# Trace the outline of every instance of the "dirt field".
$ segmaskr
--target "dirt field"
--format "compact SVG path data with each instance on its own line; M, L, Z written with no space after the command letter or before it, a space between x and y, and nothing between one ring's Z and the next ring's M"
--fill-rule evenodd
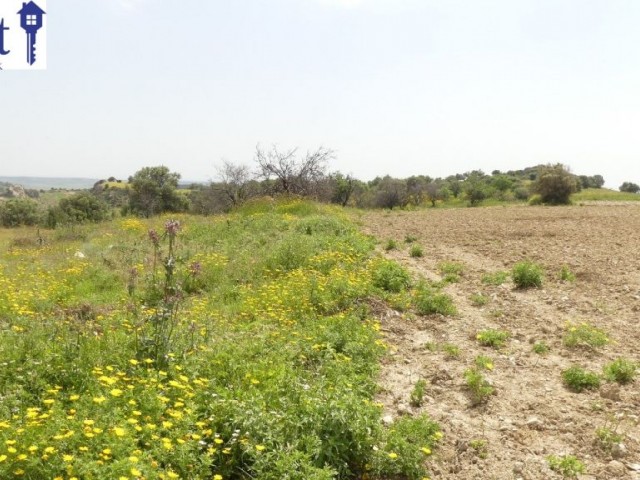
M441 279L437 265L444 261L463 263L465 269L458 283L447 284L444 291L453 297L459 313L453 317L434 316L418 317L388 310L381 325L394 352L383 367L380 399L385 405L387 418L426 412L441 423L446 436L432 463L433 479L551 479L563 477L549 468L546 458L550 455L576 455L588 468L578 479L640 479L640 380L623 386L604 381L599 389L573 393L563 385L561 372L574 364L601 373L604 365L620 357L640 362L640 205L588 206L567 207L509 207L426 210L416 212L368 213L362 219L365 231L379 238L382 246L388 239L396 239L399 248L384 254L404 264L417 275L433 280ZM527 259L543 264L547 274L541 289L516 290L511 280L498 287L481 282L486 273L510 270L514 263ZM486 404L472 407L462 373L473 365L476 355L491 356L495 368L484 373L496 390ZM569 323L587 322L604 330L612 341L602 348L569 348L562 343ZM480 346L476 339L477 331L489 328L507 330L511 335L505 347L499 350ZM409 404L410 393L419 378L428 382L424 405L418 409ZM596 441L595 430L606 426L623 437L604 446ZM424 249L424 258L410 258L404 239L411 234ZM558 274L564 264L577 276L574 282L561 281ZM545 356L532 352L532 345L543 340L551 349ZM476 293L488 296L488 304L476 307L470 298ZM458 346L460 354L456 357L443 349L444 344Z

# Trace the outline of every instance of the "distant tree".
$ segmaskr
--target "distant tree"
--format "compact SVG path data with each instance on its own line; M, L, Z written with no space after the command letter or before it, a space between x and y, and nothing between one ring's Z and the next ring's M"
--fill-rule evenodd
M579 180L566 167L560 164L550 165L539 168L537 180L532 184L531 189L533 192L539 194L542 202L550 204L569 204L571 194L577 191L577 183Z
M634 183L630 182L624 182L619 188L620 192L637 193L640 191L640 186Z
M16 227L24 225L29 226L34 225L39 222L40 217L37 202L29 198L13 198L0 203L0 223L5 227Z
M458 198L459 194L462 193L463 185L459 178L455 176L451 176L446 179L448 191L449 190L455 198Z
M423 175L419 175L417 176L411 176L406 179L406 183L408 199L408 203L415 205L421 205L425 201L426 197L426 190L429 183L433 181L431 177Z
M386 176L377 183L375 194L375 199L374 203L376 207L394 209L392 208L406 206L408 202L408 195L406 182L403 180L393 178L389 176Z
M348 204L356 189L357 183L360 182L350 175L344 175L340 172L336 172L330 176L331 190L331 202L334 203L339 204L344 207Z
M491 181L491 185L495 188L498 193L499 198L503 199L507 191L511 188L513 184L513 180L508 177L509 176L499 174L494 176Z
M217 178L219 182L217 187L229 201L231 207L237 206L246 200L249 195L249 190L248 186L251 179L251 172L249 167L245 165L240 165L224 160L222 166L217 169Z
M474 171L467 175L467 177L463 184L463 190L470 206L477 206L488 197L487 183L484 180L484 174L480 171Z
M321 147L313 152L307 152L304 157L297 157L297 148L285 151L279 151L275 145L270 150L266 151L257 146L255 159L259 167L259 176L266 181L275 179L274 188L276 193L292 194L308 196L314 194L314 188L326 175L327 164L334 156L334 151Z
M129 212L146 217L150 217L165 212L179 212L186 211L188 207L188 202L186 198L177 192L178 183L180 178L180 174L171 172L164 165L155 167L144 167L129 178L130 187L129 204Z
M437 201L445 201L450 197L450 192L442 181L436 182L434 181L427 184L425 191L426 199L431 202L432 207L436 206Z
M604 178L600 175L588 176L584 175L580 175L578 178L580 183L579 187L584 188L600 188L605 184Z

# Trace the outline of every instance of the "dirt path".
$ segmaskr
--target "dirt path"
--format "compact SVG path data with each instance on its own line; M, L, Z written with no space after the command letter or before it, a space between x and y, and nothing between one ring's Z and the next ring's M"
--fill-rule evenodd
M640 480L640 379L625 386L604 382L598 390L573 393L562 384L561 371L575 364L600 373L604 365L621 356L639 363L640 357L640 205L550 208L536 207L485 208L366 214L363 220L364 230L382 240L395 239L400 248L384 254L409 267L418 276L437 280L440 262L459 262L465 267L459 282L447 285L444 291L453 297L459 313L453 317L432 316L422 317L388 311L381 325L393 352L382 369L380 401L385 405L387 419L426 412L440 422L447 437L432 464L433 479L544 479L563 478L548 467L547 455L574 455L584 462L588 471L577 478ZM514 263L526 259L541 263L547 272L543 289L515 290L510 281L496 287L482 282L484 274L510 270ZM464 384L464 371L473 366L477 354L491 357L494 369L484 372L496 391L486 404L473 407ZM586 322L606 331L612 342L600 349L568 348L562 343L568 322ZM488 328L506 330L511 335L504 348L497 350L477 344L476 332ZM426 400L418 409L409 404L410 393L419 378L428 381ZM604 447L596 441L596 428L609 427L623 438ZM410 258L405 236L413 236L426 252L422 258ZM564 264L577 276L574 282L559 281L558 274ZM551 348L546 356L532 352L533 343L542 341ZM487 298L487 305L476 306L471 298L478 293Z

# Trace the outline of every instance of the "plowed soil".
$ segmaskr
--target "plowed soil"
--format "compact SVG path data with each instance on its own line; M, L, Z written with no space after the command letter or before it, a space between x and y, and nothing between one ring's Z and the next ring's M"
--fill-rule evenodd
M363 216L364 230L380 240L381 252L408 267L416 276L438 281L440 262L459 262L465 267L459 281L443 288L454 299L458 312L456 316L423 316L390 310L382 314L382 328L391 351L382 370L380 400L385 406L386 420L425 412L440 423L446 436L429 465L433 479L551 479L563 477L548 467L548 455L574 455L585 463L587 471L577 478L640 480L640 380L624 385L604 381L599 389L573 393L562 382L562 371L575 364L600 374L604 365L620 357L640 363L640 205L593 205L568 207L503 207L455 209L430 209L413 212L373 212ZM510 270L514 264L526 259L542 264L546 272L542 288L518 290L510 279L498 287L481 282L484 274ZM464 371L473 366L477 354L493 358L493 369L484 373L496 391L486 403L473 406L464 381ZM563 341L569 325L586 322L605 331L611 340L604 348L568 348ZM490 328L508 331L510 335L505 347L498 350L481 346L476 339L477 331ZM410 406L409 395L419 378L427 381L426 396L421 408ZM596 428L608 427L623 438L604 444L596 440ZM406 236L413 236L424 251L423 258L411 258ZM576 276L574 281L561 281L558 274L564 264ZM532 344L543 341L551 348L545 356L533 352ZM480 293L488 298L488 304L477 307L470 297ZM389 239L397 240L398 248L384 253L381 246ZM446 352L445 344L459 347L458 357Z

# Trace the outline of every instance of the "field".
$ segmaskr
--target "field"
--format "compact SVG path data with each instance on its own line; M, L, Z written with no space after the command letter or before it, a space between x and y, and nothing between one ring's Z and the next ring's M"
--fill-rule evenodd
M543 208L522 206L363 213L296 200L254 200L230 215L209 217L184 215L143 220L123 217L102 224L46 230L33 227L0 231L0 479L136 479L411 480L438 479L550 479L577 474L596 479L638 479L640 390L634 376L639 359L640 261L636 237L640 222L640 208L632 205ZM515 280L531 282L532 288L515 289ZM512 274L512 267L525 259L531 262Z
M408 267L415 274L435 283L445 281L442 291L452 298L457 314L422 316L397 309L380 310L382 332L394 353L386 360L381 375L379 400L385 404L385 415L392 417L428 412L443 428L444 442L431 467L434 479L547 479L581 474L581 478L614 479L640 479L640 389L637 382L622 383L624 367L638 366L640 338L638 319L640 308L640 207L626 206L508 207L365 214L361 220L365 230L380 239L386 255ZM543 267L542 287L516 289L510 274L514 264L527 260ZM565 372L575 365L599 375L582 384ZM421 379L426 385L420 407L409 400ZM602 369L617 359L625 359L606 371L618 371L616 378L607 379ZM410 254L421 249L422 257Z

